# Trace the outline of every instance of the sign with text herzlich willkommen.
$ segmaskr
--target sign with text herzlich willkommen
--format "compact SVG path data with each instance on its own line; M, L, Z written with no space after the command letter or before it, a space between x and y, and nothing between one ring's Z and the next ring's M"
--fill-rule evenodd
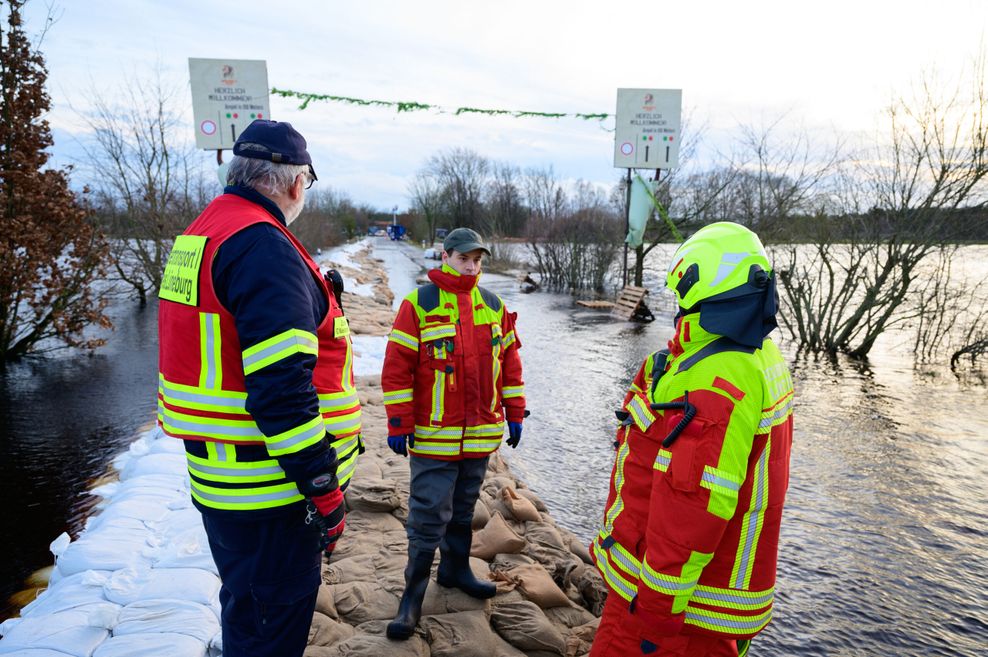
M265 60L234 60L189 58L189 65L197 148L209 150L231 149L240 133L254 120L259 118L270 119L269 92Z
M626 88L617 90L614 166L620 168L672 169L678 166L682 95L682 89L632 89Z

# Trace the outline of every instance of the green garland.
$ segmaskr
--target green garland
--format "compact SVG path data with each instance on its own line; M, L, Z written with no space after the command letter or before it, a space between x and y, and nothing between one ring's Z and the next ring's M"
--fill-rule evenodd
M491 109L467 107L459 107L454 109L412 101L394 101L372 100L351 97L309 93L272 88L270 93L285 98L291 98L300 100L299 109L303 110L307 108L310 102L317 101L338 102L353 105L395 108L398 113L430 110L435 112L452 114L458 116L462 114L479 114L491 116L511 116L515 118L535 117L540 118L562 118L569 117L590 120L604 121L614 115L606 113L569 113Z

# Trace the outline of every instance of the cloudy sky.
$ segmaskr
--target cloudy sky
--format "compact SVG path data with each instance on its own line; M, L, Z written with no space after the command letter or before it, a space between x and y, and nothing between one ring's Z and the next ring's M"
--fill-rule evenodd
M882 109L894 94L903 93L927 71L947 79L959 77L988 40L988 0L833 0L827 3L710 1L690 3L505 0L496 3L371 0L363 3L307 0L284 2L185 0L55 0L56 21L41 44L48 63L56 163L76 159L87 132L78 113L87 111L93 90L124 103L127 80L150 77L156 66L179 92L177 110L187 115L186 139L194 139L187 58L266 59L269 84L276 88L370 99L423 102L431 105L557 112L614 113L617 87L682 88L684 110L693 125L703 125L708 156L728 151L738 124L765 125L779 119L817 133L875 134ZM429 156L444 148L461 147L524 167L552 166L560 178L611 184L619 174L613 167L613 121L463 116L426 112L399 115L391 109L314 102L302 111L296 102L272 97L272 118L291 121L308 139L321 182L380 208L407 207L407 184ZM40 30L50 1L30 0L26 12L28 32ZM203 152L203 162L215 161L214 154Z

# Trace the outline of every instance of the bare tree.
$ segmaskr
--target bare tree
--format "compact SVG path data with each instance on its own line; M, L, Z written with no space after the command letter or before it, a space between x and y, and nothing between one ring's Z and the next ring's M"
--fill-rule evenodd
M112 261L118 277L136 292L143 306L149 294L160 286L165 263L174 238L195 218L215 188L212 184L207 185L195 162L193 146L179 136L184 127L177 109L179 90L166 88L159 69L150 76L128 80L123 102L110 102L97 90L92 94L93 111L83 116L94 134L94 142L85 146L96 196L96 211L107 233L114 238L111 243Z
M440 190L442 218L449 223L451 227L483 228L483 194L489 178L490 166L488 160L476 152L463 148L453 148L441 152L431 157L425 169L435 180Z
M888 109L889 138L855 166L854 177L861 187L852 193L853 204L864 198L873 203L870 212L843 215L840 220L818 218L821 230L808 248L791 247L780 269L788 314L786 325L802 346L819 351L844 352L856 357L865 357L885 330L912 322L929 307L930 289L916 283L929 279L929 260L947 256L964 229L946 229L964 208L985 207L988 166L987 102L983 58L974 68L968 92L961 86L945 95L926 79L913 99L898 98ZM853 181L843 188L855 190Z
M437 222L441 219L443 206L442 190L435 176L427 170L419 171L409 187L409 195L413 210L424 218L427 229L427 240L431 245L435 240Z
M484 232L493 237L515 236L521 234L528 213L524 201L519 182L520 172L516 166L504 163L491 162L491 175L485 194Z

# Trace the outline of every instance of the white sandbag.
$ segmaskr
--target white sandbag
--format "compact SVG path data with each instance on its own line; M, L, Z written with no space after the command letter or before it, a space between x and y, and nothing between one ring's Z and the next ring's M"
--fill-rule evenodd
M144 633L141 634L115 635L104 642L95 651L91 657L205 657L207 650L207 644L197 639L187 635L174 633Z
M50 614L98 603L106 603L107 600L103 593L103 586L107 579L106 573L93 571L85 571L61 579L58 583L52 584L33 601L21 609L20 613L22 617Z
M27 649L23 650L20 650L15 653L11 654L11 657L73 657L68 653L47 649Z
M148 495L143 495L125 499L113 500L112 504L108 504L99 514L90 518L86 525L87 532L98 529L101 525L109 524L118 519L127 518L142 521L156 522L165 518L169 512L166 500Z
M137 601L122 608L116 625L113 629L115 636L158 632L184 634L195 638L205 644L211 640L220 627L218 618L211 608L201 604L175 599L154 599Z
M187 530L170 539L166 544L162 545L155 550L153 560L153 568L158 569L183 568L197 568L218 574L215 563L212 557L204 529L200 527Z
M7 633L0 642L0 655L5 655L16 651L33 648L53 650L75 657L89 657L99 644L103 642L110 634L106 627L95 627L90 625L90 614L78 611L66 611L38 617L24 618Z
M148 529L134 519L117 519L106 522L98 531L84 533L80 539L72 543L58 559L56 563L61 575L66 576L89 570L117 570L130 567L150 566L150 560L141 554L148 536Z
M128 605L139 600L160 599L178 599L205 605L209 605L220 589L220 580L214 573L205 570L185 568L171 569L152 569L140 571L129 568L113 573L103 587L103 593L108 600L121 605Z
M187 462L184 454L152 453L138 458L134 458L126 462L120 473L120 480L125 481L140 476L154 474L176 474L187 472Z

